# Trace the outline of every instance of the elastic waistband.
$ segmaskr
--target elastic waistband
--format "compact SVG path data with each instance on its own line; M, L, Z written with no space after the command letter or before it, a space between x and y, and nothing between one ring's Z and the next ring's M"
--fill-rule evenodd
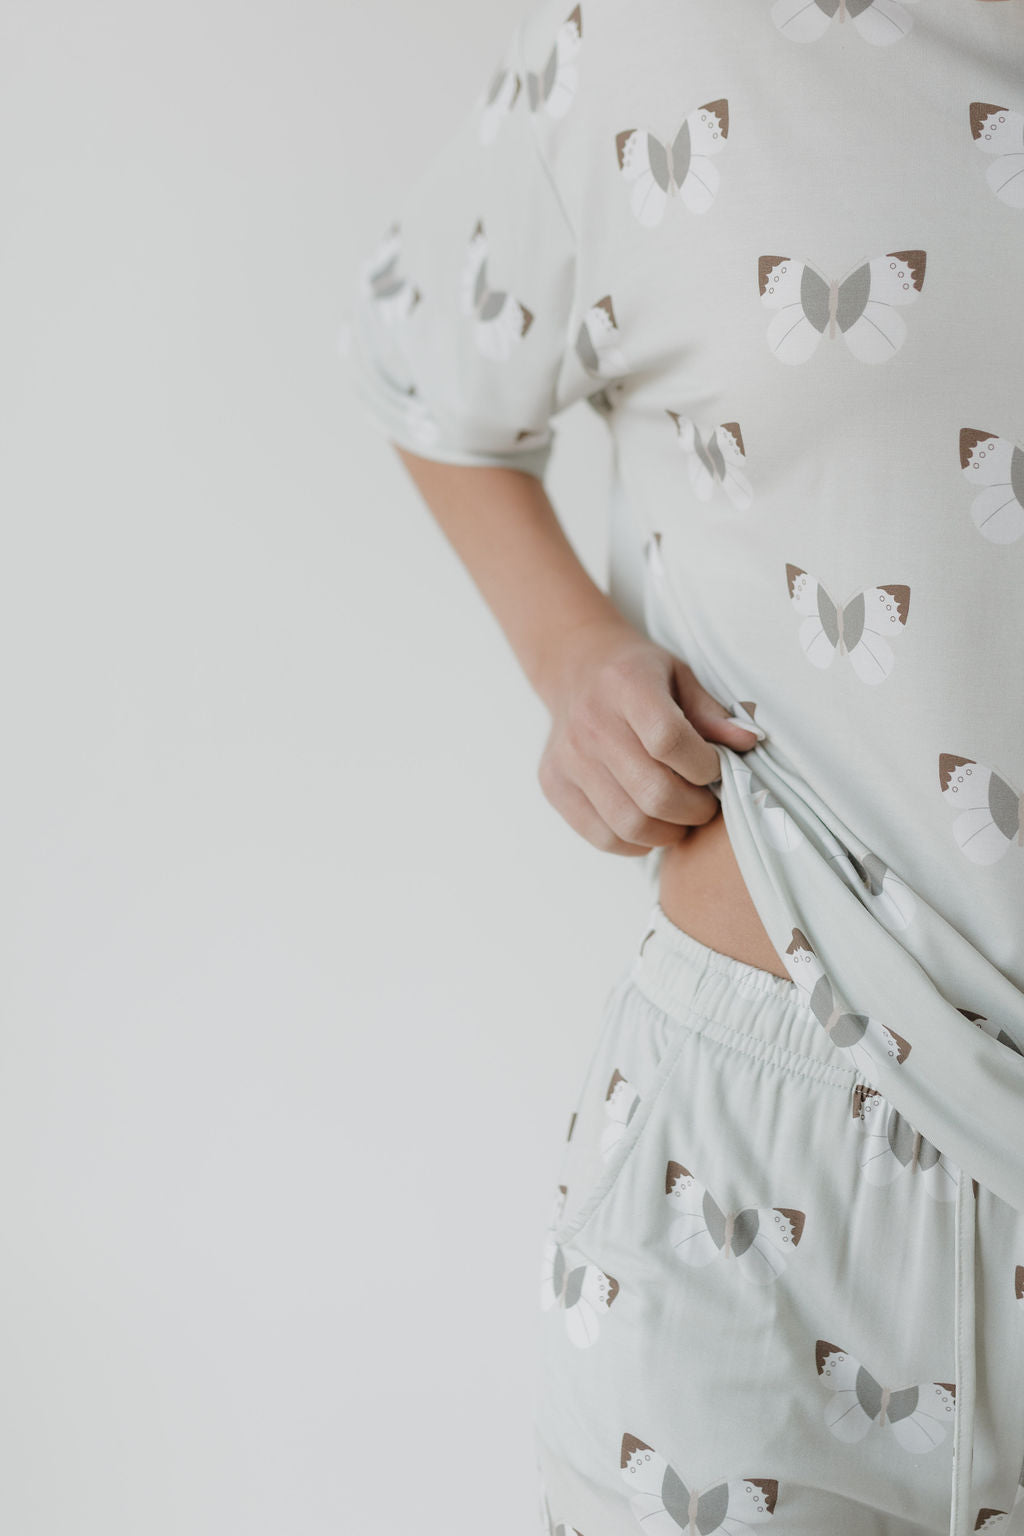
M653 1004L691 1028L730 1043L822 1083L840 1087L851 1093L860 1078L841 1049L834 1045L811 1011L806 997L793 981L711 949L672 923L656 898L650 907L630 973L631 980Z
M804 993L791 981L713 950L673 924L655 898L629 973L631 981L654 1005L686 1027L815 1082L852 1092L859 1078L812 1013ZM976 1402L976 1350L975 1258L977 1206L972 1180L958 1169L955 1216L954 1291L955 1406L949 1536L970 1536L975 1502L972 1476ZM1009 1528L1022 1529L1016 1522L1023 1509L1010 1515Z

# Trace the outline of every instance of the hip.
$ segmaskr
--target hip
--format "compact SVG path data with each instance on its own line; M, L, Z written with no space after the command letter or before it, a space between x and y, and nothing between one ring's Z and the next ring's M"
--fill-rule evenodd
M664 849L660 867L658 901L667 917L676 926L714 951L789 980L791 976L770 940L743 879L728 836L724 817L719 809L709 822L689 828L684 838Z

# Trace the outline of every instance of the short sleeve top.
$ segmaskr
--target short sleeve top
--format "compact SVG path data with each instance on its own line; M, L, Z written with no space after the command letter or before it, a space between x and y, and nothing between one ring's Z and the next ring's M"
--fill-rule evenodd
M740 869L771 940L832 1041L923 1138L1020 1211L1024 1205L1024 3L1003 0L584 0L574 7L543 0L524 16L453 138L424 170L392 223L371 243L346 318L350 374L369 421L412 452L453 463L509 465L543 478L559 413L583 400L608 427L613 463L611 592L640 627L687 662L700 682L760 736L747 753L716 744L723 772L715 786Z

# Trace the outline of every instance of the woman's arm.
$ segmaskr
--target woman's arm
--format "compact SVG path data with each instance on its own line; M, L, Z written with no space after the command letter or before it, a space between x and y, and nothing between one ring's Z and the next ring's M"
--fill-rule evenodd
M420 457L394 444L417 488L506 635L528 679L552 715L552 730L537 773L545 796L577 832L603 851L640 855L685 836L684 828L709 821L720 808L716 796L703 786L720 778L720 760L708 737L742 752L757 738L736 723L723 721L729 712L700 686L684 662L637 630L590 577L570 546L539 476L502 466L458 466Z
M635 637L636 632L608 596L593 582L568 541L539 477L511 468L455 466L420 457L394 444L414 483L508 639L531 686L550 708L554 666L571 632L589 624L618 625Z

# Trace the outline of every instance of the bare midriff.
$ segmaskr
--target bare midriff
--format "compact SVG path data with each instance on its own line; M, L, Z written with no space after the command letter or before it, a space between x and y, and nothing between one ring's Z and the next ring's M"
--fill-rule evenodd
M742 878L720 808L709 822L690 827L681 841L667 846L661 861L658 901L671 922L709 948L786 979L791 979L765 929Z

